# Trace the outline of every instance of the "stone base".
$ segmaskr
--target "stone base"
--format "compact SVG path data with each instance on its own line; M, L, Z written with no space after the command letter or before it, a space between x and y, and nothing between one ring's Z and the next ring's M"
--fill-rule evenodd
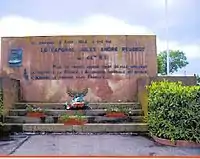
M139 116L123 117L119 118L121 117L115 118L117 117L96 116L85 116L87 119L89 124L90 123L134 123L139 123L143 122L144 117L143 116ZM34 124L42 123L41 120L42 122L42 118L31 117L23 116L7 116L5 119L5 123L24 123L22 124L29 123L36 123ZM59 123L58 119L57 122L55 121L57 116L46 116L43 120L44 120L43 123L49 123L47 124L54 123Z
M137 109L141 108L139 103L137 102L125 102L127 103L122 102L118 102L112 103L109 102L105 103L89 103L89 106L93 109L104 109L110 107L123 107ZM64 103L43 103L45 102L39 103L25 103L19 102L21 103L16 103L14 104L16 109L24 109L26 108L26 104L34 105L34 106L47 109L64 109Z
M197 148L198 146L200 149L200 143L196 143L191 141L179 140L177 140L173 142L171 140L165 139L160 138L153 136L153 139L158 143L164 145L170 146L185 147Z
M73 125L55 124L7 124L5 125L10 125L11 127L14 125L20 127L21 127L23 132L70 132L89 133L123 133L125 132L130 133L147 132L148 130L147 124L145 123L123 123L119 124L93 124L77 125Z

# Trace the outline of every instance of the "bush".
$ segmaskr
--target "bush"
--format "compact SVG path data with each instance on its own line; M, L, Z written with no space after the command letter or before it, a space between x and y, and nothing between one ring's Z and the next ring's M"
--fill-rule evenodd
M173 82L163 81L161 82L154 82L149 86L147 87L149 95L148 104L149 111L147 120L149 127L149 131L152 136L156 136L161 138L170 139L171 141L180 140L185 140L189 141L200 142L200 86L183 86L181 82Z
M3 117L2 119L3 111L3 92L4 91L0 90L0 138L2 134L3 129L2 131L3 123L2 125Z
M3 112L3 92L4 91L0 90L0 116L2 116Z

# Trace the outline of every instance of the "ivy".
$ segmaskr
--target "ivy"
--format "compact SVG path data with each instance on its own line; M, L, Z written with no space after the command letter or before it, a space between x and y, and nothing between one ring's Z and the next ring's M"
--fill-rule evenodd
M3 92L4 91L0 90L0 116L3 115Z

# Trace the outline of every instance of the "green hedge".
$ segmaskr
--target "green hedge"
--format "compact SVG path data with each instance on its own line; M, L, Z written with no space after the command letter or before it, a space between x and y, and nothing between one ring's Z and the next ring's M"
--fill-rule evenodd
M4 91L0 90L0 117L3 113L3 92Z
M200 142L200 86L183 86L181 82L173 82L164 81L160 82L154 82L149 86L147 87L149 95L148 104L148 110L149 110L147 119L149 127L149 131L152 136L156 136L161 138L170 139L171 141L180 140L184 140L191 141Z

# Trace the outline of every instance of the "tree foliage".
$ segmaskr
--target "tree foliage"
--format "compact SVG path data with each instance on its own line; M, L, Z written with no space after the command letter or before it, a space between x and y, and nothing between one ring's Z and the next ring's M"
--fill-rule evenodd
M187 58L184 52L177 50L169 50L169 71L170 73L174 73L178 71L179 69L183 68L190 63L187 60ZM158 73L162 75L166 75L167 73L167 52L165 51L161 52L160 52L157 57L158 71Z
M200 85L200 76L198 75L196 75L197 84Z

